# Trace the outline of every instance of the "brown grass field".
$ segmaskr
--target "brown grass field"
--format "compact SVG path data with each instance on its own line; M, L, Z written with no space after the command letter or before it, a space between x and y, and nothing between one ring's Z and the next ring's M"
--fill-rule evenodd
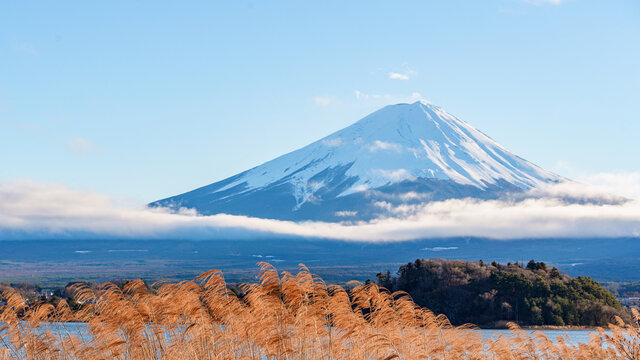
M97 290L77 288L78 300L87 305L81 310L73 313L63 300L55 307L49 304L28 306L19 294L11 291L3 294L8 303L0 308L0 359L301 359L640 359L640 330L621 323L610 325L607 332L600 328L587 344L569 345L564 338L548 339L541 333L529 335L513 325L511 335L486 340L472 325L453 327L445 317L415 305L407 294L391 293L373 284L351 283L348 291L339 286L327 285L302 266L296 275L284 272L280 274L269 264L261 262L260 283L242 285L243 297L239 297L229 290L220 271L214 270L204 273L192 281L156 284L150 288L140 279L129 283L122 289L108 282ZM69 331L56 324L71 321L85 323L83 332ZM634 311L635 319L640 320L638 312Z

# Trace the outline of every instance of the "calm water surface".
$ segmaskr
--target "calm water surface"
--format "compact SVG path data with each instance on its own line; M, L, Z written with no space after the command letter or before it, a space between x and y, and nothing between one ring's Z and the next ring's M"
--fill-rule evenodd
M594 330L535 330L536 331L544 333L549 339L555 341L560 336L565 336L569 339L565 343L574 345L580 343L588 343L590 339L590 335L598 332ZM91 337L90 336L85 328L84 330L84 323L60 323L55 326L55 325L50 329L55 333L61 333L64 335L69 334L82 336L86 339ZM479 330L474 330L480 332L484 338L495 338L501 335L507 336L511 335L511 331L506 329L483 329ZM527 333L532 334L534 330L526 330ZM0 336L4 335L2 332Z
M580 343L588 343L590 339L590 335L598 332L595 330L535 330L544 334L545 334L548 339L555 341L558 336L563 336L567 335L568 339L565 343L574 345ZM480 331L485 338L495 338L501 335L509 336L511 332L510 330L502 329L483 329L476 331ZM526 330L526 332L530 334L534 332L533 330Z

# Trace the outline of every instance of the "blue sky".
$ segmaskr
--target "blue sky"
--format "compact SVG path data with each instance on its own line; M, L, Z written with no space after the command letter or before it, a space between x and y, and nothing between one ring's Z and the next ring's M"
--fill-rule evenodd
M59 183L144 203L211 183L290 151L344 127L384 105L410 100L415 92L483 131L513 152L545 168L575 179L592 175L640 172L639 111L640 100L640 1L530 0L411 2L177 2L171 5L158 2L13 2L0 0L0 182L28 179Z

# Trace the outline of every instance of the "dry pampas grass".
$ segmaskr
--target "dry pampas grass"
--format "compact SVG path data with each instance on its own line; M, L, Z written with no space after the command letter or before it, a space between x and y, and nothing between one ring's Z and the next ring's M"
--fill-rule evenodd
M82 310L72 313L64 300L57 305L43 304L28 307L18 294L10 291L5 293L6 304L0 308L0 359L315 359L640 359L640 331L622 323L610 325L609 331L599 330L587 344L569 345L564 338L550 340L541 333L530 334L513 326L511 335L486 340L469 325L453 327L445 317L415 305L406 293L391 293L373 284L350 283L348 291L339 286L327 285L302 265L296 275L284 272L280 274L270 264L260 263L259 283L241 285L242 297L229 290L220 271L208 271L192 281L157 284L149 288L142 280L132 281L122 288L108 283L96 290L83 287L76 288L77 301L86 304Z

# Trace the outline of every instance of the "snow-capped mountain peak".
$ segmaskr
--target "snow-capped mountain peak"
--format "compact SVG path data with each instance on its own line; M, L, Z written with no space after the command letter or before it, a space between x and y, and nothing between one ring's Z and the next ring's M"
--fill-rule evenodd
M477 129L429 102L419 101L411 104L401 104L386 106L351 125L311 144L232 177L185 194L159 201L151 205L195 207L201 213L223 212L273 218L296 219L318 218L333 219L336 213L347 214L359 213L358 218L370 218L371 212L359 208L363 199L368 199L372 205L380 193L388 195L401 190L393 188L410 187L412 193L419 192L424 200L477 195L482 198L499 196L499 193L528 190L544 183L562 181L561 177L536 166L513 154ZM274 209L271 213L256 209L260 204L246 204L251 201L276 202L265 206Z

